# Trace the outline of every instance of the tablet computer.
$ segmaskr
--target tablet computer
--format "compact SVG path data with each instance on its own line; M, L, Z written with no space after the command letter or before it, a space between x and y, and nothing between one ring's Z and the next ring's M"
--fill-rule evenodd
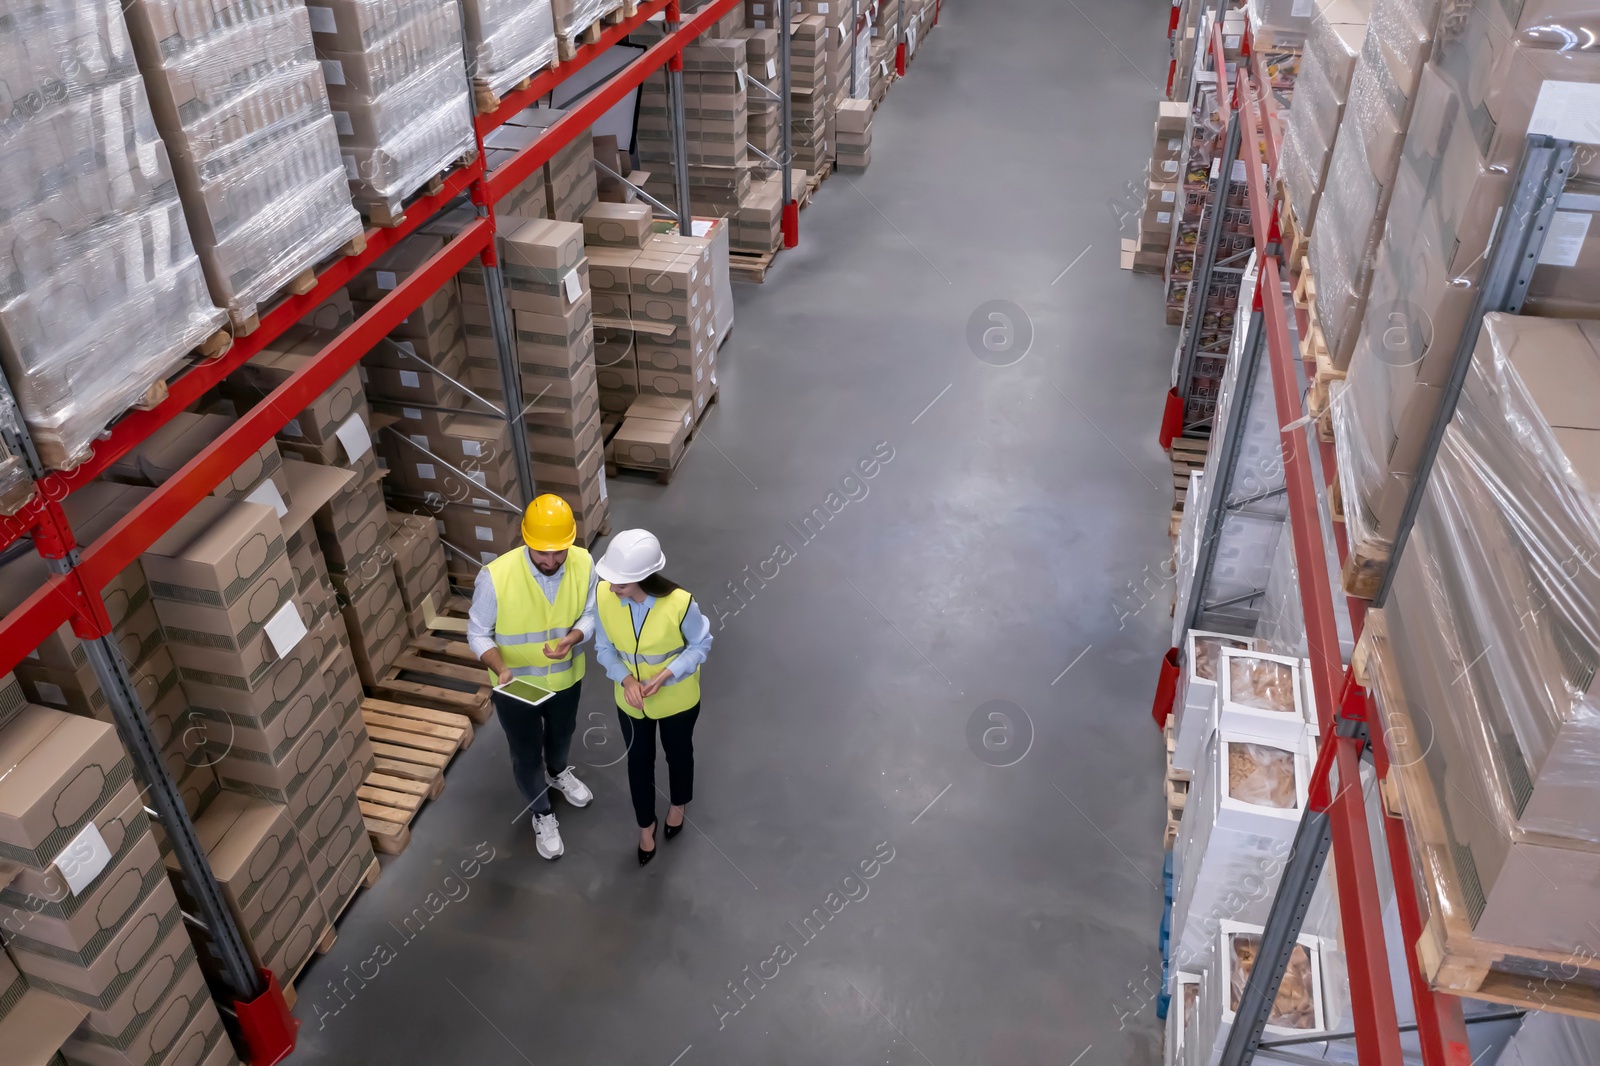
M508 695L529 705L537 705L552 697L553 691L542 687L525 678L515 677L509 682L495 687L494 691Z

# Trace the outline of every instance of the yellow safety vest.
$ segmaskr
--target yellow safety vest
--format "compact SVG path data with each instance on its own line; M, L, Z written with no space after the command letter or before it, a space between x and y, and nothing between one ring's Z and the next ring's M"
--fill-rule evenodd
M531 563L522 546L495 559L487 566L496 592L497 606L495 642L507 667L516 676L533 678L537 684L556 691L570 687L584 677L585 660L582 651L575 651L563 660L551 660L543 654L543 644L564 638L583 613L588 593L593 565L592 557L583 547L570 547L554 604L549 601L530 571Z
M682 626L692 599L687 591L680 589L658 599L648 612L638 634L634 630L631 608L610 591L609 583L601 580L596 596L600 624L630 673L641 682L647 682L663 671L687 646ZM700 701L699 668L692 675L664 685L654 696L646 699L643 714L628 703L621 682L613 684L617 707L632 717L659 719L688 710Z

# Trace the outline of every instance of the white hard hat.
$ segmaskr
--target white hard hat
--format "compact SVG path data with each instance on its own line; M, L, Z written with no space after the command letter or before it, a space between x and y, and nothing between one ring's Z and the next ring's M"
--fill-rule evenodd
M596 564L596 572L600 578L614 584L634 583L662 570L665 565L665 558L658 540L654 535L643 529L622 530L612 539L603 556Z

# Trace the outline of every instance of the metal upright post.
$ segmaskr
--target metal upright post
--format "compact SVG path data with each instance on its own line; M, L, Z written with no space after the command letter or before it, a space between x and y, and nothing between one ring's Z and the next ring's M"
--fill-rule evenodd
M678 52L671 57L666 66L669 101L669 118L673 151L673 165L679 232L685 236L693 236L693 218L687 156L686 125L682 53ZM667 32L673 32L680 28L680 11L677 1L668 3L665 15Z
M523 419L526 409L513 330L508 320L504 291L504 279L493 244L481 256L483 278L488 303L491 334L495 341L501 375L504 415L509 427L509 435L522 506L526 506L536 496L536 484Z
M897 7L897 24L896 73L897 77L904 77L906 72L907 54L905 35L905 24L906 0L898 0Z
M1574 163L1575 143L1537 134L1529 134L1512 186L1512 194L1491 247L1473 308L1460 337L1451 370L1392 539L1388 562L1372 604L1381 607L1386 601L1401 554L1409 538L1443 436L1453 416L1475 350L1483 317L1487 312L1519 312L1526 297L1528 284L1538 261L1564 185Z
M850 69L850 98L857 98L859 93L859 66L858 62L859 28L859 0L852 0L851 6Z
M781 136L779 160L782 177L782 226L784 247L792 248L798 245L798 205L794 196L792 173L794 160L792 118L791 25L791 0L777 0L781 103Z
M1208 229L1201 254L1197 259L1190 281L1186 299L1185 332L1176 386L1180 397L1187 405L1195 360L1199 345L1205 300L1221 239L1228 191L1241 143L1240 110L1231 107L1223 152L1216 175L1213 180ZM1228 92L1224 73L1218 72L1217 93Z

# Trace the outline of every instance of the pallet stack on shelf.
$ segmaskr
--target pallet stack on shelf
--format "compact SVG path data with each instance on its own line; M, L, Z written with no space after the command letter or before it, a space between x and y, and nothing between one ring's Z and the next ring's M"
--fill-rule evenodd
M1513 13L1498 6L1382 0L1330 7L1313 18L1289 109L1281 107L1285 65L1247 42L1232 84L1261 297L1236 324L1197 514L1185 522L1177 633L1198 618L1227 618L1239 554L1216 547L1247 502L1282 496L1289 518L1272 565L1231 639L1263 641L1299 666L1313 756L1302 813L1276 867L1257 864L1268 913L1241 872L1226 877L1228 928L1213 959L1198 961L1183 929L1211 862L1195 842L1225 814L1192 781L1178 833L1190 842L1177 867L1167 1062L1243 1063L1278 1040L1303 1037L1305 990L1343 968L1358 1060L1402 1063L1399 1024L1414 1021L1424 1066L1454 1063L1469 1045L1461 997L1600 1020L1600 995L1584 943L1600 835L1591 788L1588 686L1595 646L1587 573L1600 525L1590 497L1588 391L1600 373L1600 335L1593 330L1600 250L1589 238L1596 131L1561 102L1600 102L1594 53L1561 45L1600 34L1592 4L1559 2ZM1261 493L1252 433L1264 417L1279 435L1282 480ZM1174 768L1192 746L1193 709L1182 695L1175 702ZM1554 1043L1529 1035L1553 1065L1589 1062L1579 1039ZM1194 640L1170 652L1176 693L1193 690ZM1403 954L1408 996L1392 985L1386 955ZM1338 879L1318 878L1330 847ZM1232 967L1232 982L1217 980L1217 959ZM1328 951L1331 919L1342 951Z

